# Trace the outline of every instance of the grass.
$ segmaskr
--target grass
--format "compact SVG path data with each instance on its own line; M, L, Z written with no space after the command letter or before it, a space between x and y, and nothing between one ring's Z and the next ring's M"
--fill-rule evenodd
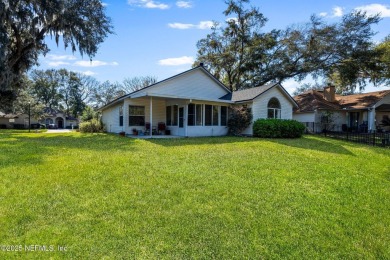
M235 137L139 140L104 134L79 134L15 133L3 130L0 134L0 239L0 259L24 258L119 259L129 258L146 259L184 259L188 258L207 259L259 258L336 259L390 259L390 150L312 136L291 140L252 139ZM23 247L21 252L4 251L4 245L19 245ZM37 251L26 252L26 245L39 245ZM53 252L41 252L43 246L54 246ZM67 251L59 251L57 246L65 246Z

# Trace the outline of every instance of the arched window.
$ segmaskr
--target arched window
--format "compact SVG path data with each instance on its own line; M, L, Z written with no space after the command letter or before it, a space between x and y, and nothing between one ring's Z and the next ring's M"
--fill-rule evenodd
M274 97L270 99L268 103L268 118L273 118L280 119L281 117L281 106L279 100L276 98Z

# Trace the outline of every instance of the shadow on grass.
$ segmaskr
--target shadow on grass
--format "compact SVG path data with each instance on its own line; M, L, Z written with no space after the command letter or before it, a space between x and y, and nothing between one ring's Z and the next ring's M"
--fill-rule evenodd
M138 149L133 145L135 140L128 138L122 138L116 135L106 134L57 134L35 133L28 134L24 133L0 133L0 148L1 152L0 159L0 167L14 166L35 165L43 162L45 156L62 151L72 149L76 149L94 151L110 151L127 150L135 151Z
M283 145L291 147L306 149L323 152L338 154L342 154L356 156L353 153L341 145L338 141L326 139L321 137L308 136L304 136L304 137L296 139L266 139L269 141Z

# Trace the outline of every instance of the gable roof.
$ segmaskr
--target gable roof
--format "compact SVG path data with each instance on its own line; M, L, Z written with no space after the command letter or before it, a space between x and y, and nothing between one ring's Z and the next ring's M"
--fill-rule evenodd
M162 84L168 81L173 80L184 75L192 72L196 70L199 70L206 74L206 75L224 90L229 93L231 93L231 91L221 82L215 77L206 69L202 66L200 65L198 66L168 78L160 81L148 86L135 91L122 96L118 98L99 108L99 110L101 110L118 102L125 99L137 94L148 89Z
M329 110L354 109L366 109L373 106L377 103L387 95L390 94L390 90L379 91L359 94L348 95L344 96L340 95L335 95L335 101L333 102L327 101L324 97L323 91L317 90L310 90L293 97L300 107L295 112L302 113L315 111L316 109Z
M277 84L268 84L261 86L247 89L236 91L234 91L220 98L222 100L230 100L234 102L239 102L252 100L254 99L271 88Z
M279 87L282 91L285 96L292 102L295 107L298 107L298 104L296 102L288 93L279 83L270 83L272 84L268 84L252 88L236 91L235 91L224 96L219 99L224 100L230 100L234 102L241 102L250 101L255 99L261 95L274 87Z

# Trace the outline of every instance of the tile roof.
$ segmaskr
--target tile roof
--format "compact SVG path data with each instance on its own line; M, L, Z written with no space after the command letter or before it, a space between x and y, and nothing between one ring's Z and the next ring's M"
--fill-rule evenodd
M387 95L390 94L390 90L386 90L382 91L379 91L360 94L349 95L345 96L339 96L337 99L339 103L343 108L360 109L370 107L376 104L377 103Z
M374 105L387 95L390 94L390 90L379 91L359 94L348 95L344 96L335 94L335 102L330 102L325 99L322 91L315 90L311 90L303 93L292 98L298 103L299 107L295 112L312 112L317 109L339 110L342 109L365 109Z
M297 102L299 107L296 111L297 112L312 112L316 110L317 109L323 109L336 110L341 109L341 108L337 101L335 102L330 102L324 99L323 92L324 91L310 90L298 95L293 97L296 102Z

